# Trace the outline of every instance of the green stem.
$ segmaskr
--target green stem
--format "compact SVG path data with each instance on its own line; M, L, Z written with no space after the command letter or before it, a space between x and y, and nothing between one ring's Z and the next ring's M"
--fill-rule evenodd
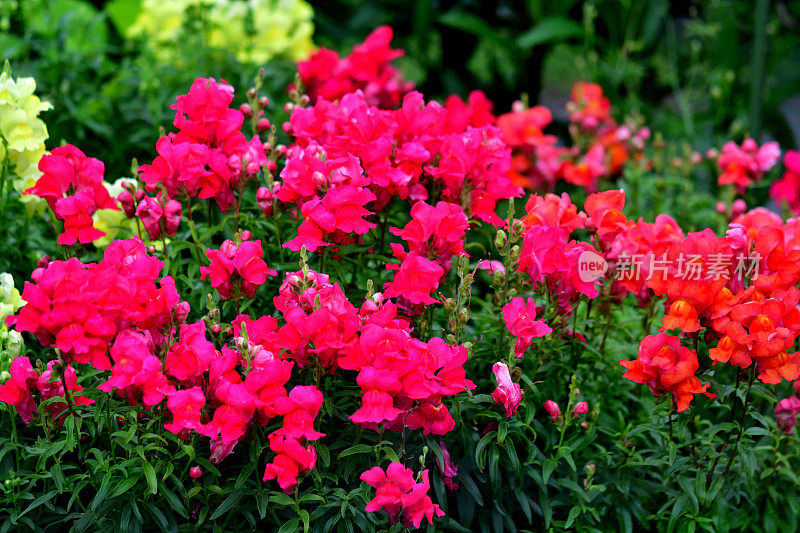
M727 464L721 475L723 478L730 469L738 453L738 445L744 432L744 424L750 401L750 393L755 377L755 363L751 367L750 375L745 396L745 399L742 412L737 435L733 446L733 450L730 456Z
M199 240L197 234L195 225L193 219L193 214L191 202L191 198L187 194L187 207L189 220L189 224L194 246L195 253L197 262L199 267L203 266L200 253Z
M13 409L9 406L9 410L11 414L12 432L12 445L14 449L15 463L15 473L18 473L20 468L20 459L19 448L18 435L16 423L16 414Z
M166 240L166 234L162 232L162 239L163 251L165 259L166 265L166 269L167 273L169 273L170 261Z
M673 434L674 416L675 410L674 406L674 402L672 402L670 406L669 425L669 442L672 443L673 441Z
M2 165L2 169L0 172L0 227L5 228L5 209L8 202L8 189L5 189L9 171L9 161L7 143L3 136L2 141L6 156L3 160Z
M562 414L563 419L562 421L560 435L558 446L557 448L560 449L563 443L564 438L567 425L567 421L566 416L565 414Z
M278 241L278 246L281 263L284 259L283 242L282 240L280 224L277 214L277 200L273 200L273 211L272 213L275 226L276 237Z

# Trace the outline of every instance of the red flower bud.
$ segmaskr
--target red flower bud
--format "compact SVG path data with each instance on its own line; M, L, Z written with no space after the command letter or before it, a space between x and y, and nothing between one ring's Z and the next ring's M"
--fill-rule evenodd
M261 118L257 123L256 128L259 133L269 130L271 126L271 122L267 119L265 118Z
M577 403L573 409L573 414L577 416L583 415L587 413L588 413L589 409L588 403L584 401Z
M178 201L171 199L166 204L164 208L164 231L169 236L173 236L179 227L182 213L182 205Z
M552 421L556 421L561 415L560 408L557 403L551 400L547 400L544 404L544 408L550 417Z
M130 191L124 190L118 195L117 199L126 215L129 218L133 217L135 213L135 205L134 198Z
M259 207L265 215L265 216L269 217L272 213L273 209L273 196L272 191L266 187L261 187L257 190L256 197L256 202Z

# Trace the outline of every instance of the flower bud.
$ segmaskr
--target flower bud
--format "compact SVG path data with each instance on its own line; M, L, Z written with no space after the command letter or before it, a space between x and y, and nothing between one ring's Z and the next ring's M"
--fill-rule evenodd
M261 118L257 123L256 128L259 133L269 130L271 126L271 122L267 119L265 118Z
M185 301L181 301L175 308L173 313L173 317L176 324L181 324L185 323L191 308L189 303Z
M727 207L724 202L720 201L716 203L715 210L720 214L725 215L727 212Z
M252 87L247 90L246 94L248 99L252 100L256 98L257 94L257 90L253 87Z
M260 108L264 108L268 106L269 105L269 101L268 97L264 96L263 96L258 99L258 105Z
M553 422L557 421L561 414L560 408L557 403L551 400L547 400L544 404L544 408L550 417Z
M135 205L134 198L130 191L124 189L117 197L118 202L119 201L120 205L128 218L132 218L135 213Z
M252 239L252 232L248 230L243 230L245 231L240 232L240 237L241 241L247 241L251 239Z
M170 199L166 204L164 208L164 230L167 236L174 236L180 224L182 213L182 204L176 200Z
M44 255L39 259L37 263L37 267L40 268L46 269L50 263L51 259L49 255Z
M505 247L507 240L507 236L504 230L498 230L495 240L495 246L499 249L501 249Z
M504 275L504 272L498 271L494 271L492 274L492 280L494 285L498 285L502 284Z
M741 215L747 210L747 206L744 200L738 199L733 202L732 209L731 217L736 218Z
M192 479L196 479L202 476L203 473L201 468L199 466L195 466L191 468L190 469L190 476Z
M251 106L247 104L243 104L239 107L239 111L247 118L248 118L252 115L253 111Z
M221 326L218 324L214 324L211 329L212 333L216 334L220 334L222 330Z
M573 414L577 416L580 416L585 414L589 412L589 407L587 402L584 401L582 402L577 403L573 409Z
M258 206L267 217L271 216L273 209L273 193L269 188L265 187L259 187L256 193L256 202Z

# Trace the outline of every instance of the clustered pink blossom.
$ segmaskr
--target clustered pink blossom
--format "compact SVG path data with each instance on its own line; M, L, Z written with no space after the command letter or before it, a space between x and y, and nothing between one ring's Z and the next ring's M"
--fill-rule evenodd
M55 361L48 361L47 369L39 374L33 367L28 357L20 356L12 360L10 367L10 379L4 384L0 384L0 402L14 406L18 414L25 424L29 424L37 412L37 404L33 393L37 393L42 401L65 397L65 383L73 404L84 405L95 403L91 398L73 394L82 391L83 387L77 384L77 378L75 370L70 365L65 365L59 371L64 377L53 376ZM61 425L67 414L68 402L64 401L49 402L46 408L57 425Z
M314 103L320 98L335 100L358 89L363 90L370 104L385 109L392 109L397 107L403 95L413 89L414 85L403 78L402 73L390 63L404 54L403 50L393 49L389 46L394 32L387 26L381 26L374 30L363 42L355 47L350 55L343 58L335 51L322 46L306 60L298 63L297 67L304 89Z
M544 130L552 121L552 112L544 106L535 106L527 109L518 101L510 112L497 117L496 121L505 141L513 149L511 173L513 184L540 191L552 191L559 179L583 187L588 191L596 191L600 178L612 178L620 174L627 161L641 159L645 143L651 137L649 128L617 124L611 113L611 105L600 86L594 83L578 82L572 87L571 100L567 105L570 121L569 130L574 143L571 147L561 146L556 136L545 134Z
M395 523L401 514L404 525L408 527L420 528L423 519L427 519L432 525L434 515L440 517L445 515L438 505L433 504L427 493L430 488L428 469L421 472L422 481L417 483L414 479L414 474L412 470L397 462L392 462L385 471L377 465L361 474L361 479L376 489L376 495L367 505L366 512L376 512L382 509L386 511L391 522Z
M233 293L235 298L242 297L253 298L256 289L265 282L268 276L276 276L278 272L269 268L263 258L263 252L261 240L254 241L243 239L238 244L230 240L225 240L218 250L210 248L206 250L206 255L210 261L210 266L200 268L202 280L208 278L211 285L217 289L222 299L229 299ZM244 237L250 237L246 232Z
M770 196L778 202L785 202L794 213L800 213L800 151L789 150L785 153L784 160L785 172L781 178L772 184L770 191Z
M721 174L718 178L719 185L733 184L741 192L745 191L750 184L760 180L775 164L780 158L780 149L777 142L767 142L759 147L755 140L747 137L740 146L731 141L724 145L717 161Z
M517 339L514 349L517 358L521 358L534 339L552 333L552 329L542 321L536 319L536 307L533 298L528 298L527 301L521 297L515 297L507 304L502 308L502 313L508 329Z
M774 411L776 415L777 424L780 430L787 434L792 434L797 423L797 417L800 412L800 400L795 396L790 396L779 401L776 406Z
M508 180L509 152L495 127L488 125L476 127L447 119L455 112L435 102L426 103L420 93L412 92L404 97L402 108L392 111L371 107L361 91L343 95L339 103L320 98L312 108L295 108L286 127L296 143L288 149L286 165L281 174L282 186L276 197L282 202L299 204L314 224L306 230L302 227L297 238L286 245L297 250L303 245L319 246L319 240L335 243L349 242L351 233L362 234L368 230L358 219L369 214L368 203L377 212L395 197L415 202L428 200L430 187L440 188L440 200L459 205L467 215L498 225L504 222L493 212L498 200L514 197L522 192ZM330 200L324 200L328 195L339 195ZM305 203L313 201L312 208L306 208ZM348 187L346 194L337 191Z
M66 360L91 365L100 370L110 370L111 364L107 349L119 332L134 328L158 342L163 339L171 324L175 323L176 313L181 309L173 278L166 276L156 283L165 263L147 254L142 240L134 239L114 241L105 251L103 261L85 264L74 258L64 261L54 261L35 270L32 275L33 283L26 281L22 296L28 304L16 315L7 318L7 324L15 326L18 331L28 331L34 334L42 345L58 348Z
M159 155L148 165L142 165L139 169L147 190L153 192L160 186L171 198L187 198L214 199L222 211L227 211L234 200L234 192L260 172L262 166L274 171L274 163L268 160L261 140L257 135L248 141L241 130L245 118L241 111L230 107L234 94L234 88L223 81L218 82L213 78L197 78L187 94L179 96L171 108L176 111L173 124L179 131L160 138L155 146Z
M99 209L107 209L120 210L116 202L109 194L103 182L104 164L96 158L87 157L80 149L68 144L56 148L42 157L39 163L39 170L43 173L34 186L26 190L23 194L32 194L45 199L57 218L64 221L64 232L60 234L57 241L59 245L88 244L106 235L93 226L92 215Z

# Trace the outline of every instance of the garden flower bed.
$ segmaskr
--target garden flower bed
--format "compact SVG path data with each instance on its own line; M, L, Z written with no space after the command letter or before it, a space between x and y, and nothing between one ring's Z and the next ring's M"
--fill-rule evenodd
M15 75L8 62L0 79L0 222L9 244L30 235L25 254L38 263L22 277L0 276L0 515L3 531L234 531L395 531L424 528L430 531L787 530L797 526L798 442L793 430L800 412L800 309L800 218L790 217L800 206L798 152L745 136L703 153L667 142L640 117L620 117L598 83L576 82L564 107L569 123L559 137L551 108L516 102L510 110L497 109L483 92L430 100L397 67L392 28L382 25L346 54L310 46L304 33L274 49L243 48L246 60L264 61L284 53L297 60L295 80L276 104L264 89L264 70L244 87L193 72L170 107L173 121L148 140L157 154L129 153L136 161L125 177L107 171L101 152L47 137L47 117L60 111L37 97L35 79ZM746 203L753 188L767 192L784 213ZM295 23L304 28L305 3L292 3ZM715 176L712 190L694 189L702 174ZM131 36L146 30L147 16L130 28ZM149 41L156 48L174 36L164 34Z

